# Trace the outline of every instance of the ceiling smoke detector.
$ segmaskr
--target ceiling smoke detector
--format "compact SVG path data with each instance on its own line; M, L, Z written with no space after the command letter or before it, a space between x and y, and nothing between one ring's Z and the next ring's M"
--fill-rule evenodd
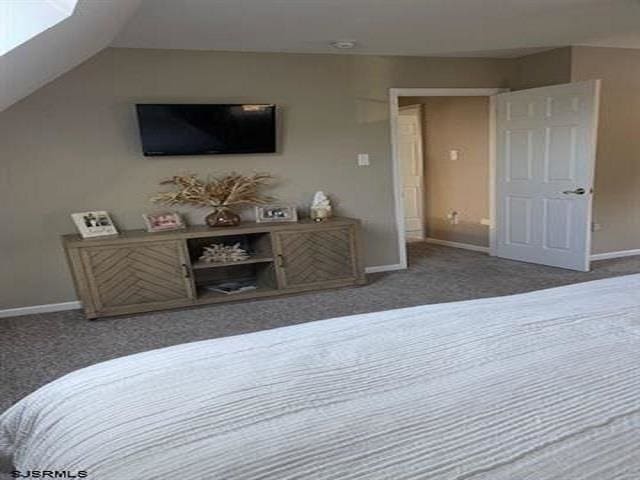
M340 41L335 41L330 44L333 48L344 50L352 49L357 46L355 41L345 40L338 40Z

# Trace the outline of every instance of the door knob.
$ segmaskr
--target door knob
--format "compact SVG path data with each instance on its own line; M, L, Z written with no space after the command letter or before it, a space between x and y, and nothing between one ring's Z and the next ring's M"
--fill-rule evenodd
M586 193L586 190L583 188L578 188L574 190L566 190L561 193L565 194L573 194L582 195Z

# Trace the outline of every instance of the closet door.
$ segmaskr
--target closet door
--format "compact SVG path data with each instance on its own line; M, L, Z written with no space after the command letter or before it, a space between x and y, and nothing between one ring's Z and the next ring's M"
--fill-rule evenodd
M352 284L359 280L359 275L356 252L356 232L353 226L323 228L313 227L307 230L284 231L274 233L277 256L277 263L276 270L281 288L300 288Z
M166 308L188 304L195 297L185 245L181 240L168 240L164 241L124 244L120 245L87 247L81 248L81 258L92 303L96 314L123 314L155 309Z

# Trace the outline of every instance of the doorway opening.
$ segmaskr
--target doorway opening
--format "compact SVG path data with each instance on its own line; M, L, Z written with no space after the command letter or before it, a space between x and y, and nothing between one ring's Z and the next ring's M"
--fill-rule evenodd
M406 242L420 241L491 253L494 242L494 221L493 178L495 150L494 144L495 126L493 96L506 90L500 89L391 89L391 118L396 204L396 213L401 265L407 266Z
M591 245L593 186L596 157L600 80L595 79L504 93L497 89L391 89L390 96L393 171L396 223L398 235L401 267L406 267L406 252L407 226L411 235L422 230L405 219L426 218L408 206L405 210L405 190L410 193L410 178L406 183L404 177L416 176L410 160L402 164L401 155L411 160L411 149L399 143L411 140L401 128L401 101L403 97L428 97L423 110L429 112L429 105L437 105L432 97L489 97L488 130L488 176L472 181L459 181L469 170L462 160L468 155L451 146L444 154L436 154L437 160L451 162L447 167L457 175L449 175L441 192L463 188L463 197L471 197L470 191L488 184L488 218L481 218L479 223L488 227L488 251L492 255L513 260L581 271L589 271ZM468 218L477 228L478 218L467 217L453 205L457 197L453 196L446 208L446 221L440 223L445 235L452 236L451 230ZM422 151L430 148L430 126L427 122ZM459 247L474 245L451 240L431 239ZM456 143L462 140L463 128L453 128ZM464 239L464 232L458 227L457 235ZM473 211L474 205L467 202L465 208ZM454 161L465 168L451 168ZM423 230L429 239L429 224ZM424 171L429 177L428 158Z

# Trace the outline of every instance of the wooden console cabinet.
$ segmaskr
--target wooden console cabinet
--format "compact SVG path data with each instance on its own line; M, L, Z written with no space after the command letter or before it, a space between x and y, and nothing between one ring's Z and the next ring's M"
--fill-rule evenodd
M322 223L304 221L293 223L247 223L231 228L190 227L184 230L152 234L141 230L124 231L117 236L83 240L79 235L64 235L63 241L77 292L88 318L94 318L270 296L319 289L364 284L365 278L361 257L359 221L346 218L334 218ZM198 260L204 247L215 243L233 244L240 243L251 255L248 260L224 263L206 263ZM257 286L255 290L230 294L213 291L209 287L233 280L249 281Z

